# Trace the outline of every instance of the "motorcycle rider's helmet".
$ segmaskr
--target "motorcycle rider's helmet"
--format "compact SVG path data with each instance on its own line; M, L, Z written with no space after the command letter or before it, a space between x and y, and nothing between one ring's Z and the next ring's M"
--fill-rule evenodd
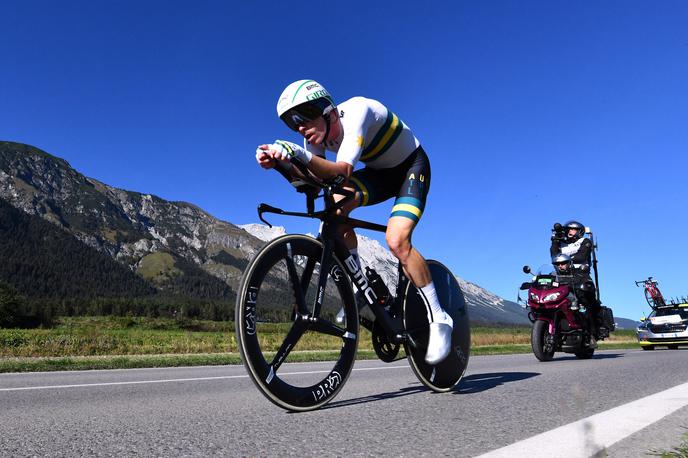
M277 113L280 118L291 130L298 131L299 126L305 123L326 115L336 108L333 99L327 90L314 80L298 80L288 85L284 90L280 96L277 103Z
M580 239L585 234L585 228L582 223L572 220L567 222L564 226L566 230L566 238L568 242L573 242ZM574 230L577 232L573 236L569 236L570 230Z
M571 274L572 270L572 262L571 257L563 253L559 253L552 257L552 263L556 270L557 274Z

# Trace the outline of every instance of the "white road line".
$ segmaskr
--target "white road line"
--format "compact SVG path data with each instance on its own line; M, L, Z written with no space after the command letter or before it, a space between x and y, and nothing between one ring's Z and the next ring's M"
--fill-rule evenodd
M131 381L121 382L108 382L85 384L51 385L49 386L35 386L8 388L0 388L0 392L17 391L44 390L51 389L78 388L104 386L131 385L180 382L213 380L224 379L229 379L248 378L248 375L234 375L232 376L222 376L172 379ZM397 366L389 366L366 368L355 368L351 371L360 371L383 370L403 368L408 368L407 364ZM323 373L329 373L329 370L321 370L319 371L309 371L281 373L280 377L292 375L303 375Z
M220 370L229 367L244 367L236 364L227 364L225 365L209 365L187 366L151 367L127 368L101 369L90 369L59 371L38 371L16 372L0 373L1 377L19 377L29 375L44 375L49 376L57 374L70 374L87 373L91 374L101 372L112 373L126 371L130 372L141 371L170 371L190 369L195 370L206 368ZM331 363L331 361L307 361L303 362L290 362L289 364L294 366L299 365L314 365ZM131 355L111 355L114 357L125 357ZM369 361L376 361L374 360L363 360L360 362Z
M672 413L688 405L688 382L661 392L637 400L529 438L482 455L478 458L517 457L590 457Z

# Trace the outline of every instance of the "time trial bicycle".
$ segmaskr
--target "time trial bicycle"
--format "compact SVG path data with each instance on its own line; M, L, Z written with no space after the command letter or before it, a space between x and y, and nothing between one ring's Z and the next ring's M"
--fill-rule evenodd
M466 302L455 276L439 261L427 261L441 304L453 320L452 349L449 356L435 366L424 361L429 337L429 324L425 306L417 290L399 266L395 294L391 294L379 275L371 269L364 275L341 240L336 235L339 224L385 233L386 226L342 216L337 210L356 197L355 193L343 188L343 177L327 181L317 180L298 160L291 163L303 173L301 181L293 184L307 197L307 213L286 211L263 203L258 208L259 219L269 225L262 215L267 213L319 219L321 223L318 237L296 234L284 235L269 242L259 251L246 268L239 287L235 312L236 336L241 357L250 377L262 394L275 404L290 411L306 411L316 409L331 401L341 390L353 369L359 338L359 324L371 332L373 348L380 359L386 362L397 361L401 346L413 371L422 384L436 392L449 391L460 382L468 364L470 349L470 329ZM332 351L332 358L315 371L300 370L292 366L282 371L283 364L298 354L302 361L314 348ZM352 285L357 285L359 299L370 307L373 317L361 316ZM318 197L324 200L324 209L315 212L315 201ZM285 169L278 169L286 178L290 178ZM335 194L345 197L335 203Z

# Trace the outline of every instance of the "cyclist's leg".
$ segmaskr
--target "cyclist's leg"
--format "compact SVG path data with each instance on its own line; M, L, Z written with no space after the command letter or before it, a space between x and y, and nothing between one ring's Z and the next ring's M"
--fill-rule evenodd
M390 250L400 262L406 275L413 284L418 288L425 286L432 281L430 273L425 260L415 247L413 247L411 241L412 233L418 223L408 218L401 216L391 216L388 221L386 236L386 240Z
M422 216L430 186L431 174L429 160L420 146L404 164L400 182L397 182L394 192L396 199L390 215L386 237L387 244L392 252L399 260L404 269L407 276L417 288L424 287L432 281L430 273L424 258L420 254L412 245L411 241L412 233Z
M422 287L431 282L431 276L424 259L411 245L411 235L422 214L430 183L430 171L429 162L423 150L419 147L410 157L401 164L393 168L380 170L367 168L356 170L352 175L350 182L360 197L359 206L365 206L374 205L394 197L396 198L395 205L388 221L386 239L392 253L398 258L408 277L416 287Z
M425 361L431 364L436 364L445 358L449 353L451 348L452 318L444 311L439 302L432 278L424 258L412 245L411 238L413 232L422 215L429 190L431 174L429 161L422 148L418 148L405 174L404 181L398 189L398 194L388 224L386 239L391 251L398 258L404 269L407 276L420 292L426 307L430 324L430 337Z

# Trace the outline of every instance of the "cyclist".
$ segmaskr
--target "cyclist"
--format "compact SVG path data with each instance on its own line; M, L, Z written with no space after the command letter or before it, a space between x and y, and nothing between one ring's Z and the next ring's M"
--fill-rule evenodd
M256 160L260 166L267 169L275 167L278 160L288 167L290 158L298 160L305 164L312 173L322 179L330 179L339 175L346 179L345 187L356 192L356 197L341 209L344 216L357 207L377 204L395 196L395 201L387 224L386 239L389 248L402 265L407 276L420 292L427 309L430 331L426 362L436 365L450 353L453 321L440 305L428 267L424 259L411 243L412 233L422 215L430 185L431 173L429 159L410 129L391 111L378 101L362 97L354 97L337 105L324 87L312 80L299 80L287 86L278 99L277 114L288 127L304 137L304 147L281 140L259 146L256 152ZM356 236L352 227L342 227L340 235L350 252L350 258L360 271ZM335 162L325 159L326 149L336 153ZM354 171L354 167L360 160L366 167ZM296 180L300 172L290 167L290 172Z
M575 290L577 295L584 303L590 312L596 327L601 326L601 306L596 297L596 288L590 276L590 270L593 245L591 240L584 237L585 231L585 226L579 222L573 220L568 222L559 230L555 229L551 239L552 241L550 252L552 256L552 261L558 271L562 266L557 266L555 259L564 255L569 261Z

